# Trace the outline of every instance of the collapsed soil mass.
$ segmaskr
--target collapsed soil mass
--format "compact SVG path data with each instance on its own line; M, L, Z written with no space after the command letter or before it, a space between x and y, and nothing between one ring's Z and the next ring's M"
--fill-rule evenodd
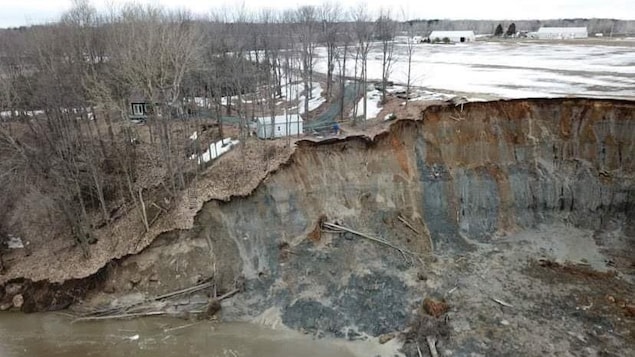
M219 294L239 287L242 292L223 302L221 316L228 320L252 320L273 325L280 323L309 333L355 339L403 332L406 355L417 355L418 329L437 338L438 351L455 355L554 355L559 354L621 356L635 354L635 277L635 102L582 99L533 99L434 106L422 111L417 118L398 120L376 136L357 135L320 141L296 140L294 151L268 170L250 192L227 196L228 200L205 199L187 226L165 224L162 230L123 254L111 257L87 276L69 276L65 282L43 276L6 276L0 295L5 306L19 293L24 297L23 311L66 308L70 305L96 306L113 300L158 295L214 279ZM201 300L194 295L160 307L176 313L200 308ZM446 304L439 317L431 317L423 307L425 298ZM377 239L380 243L349 231L328 229L329 222Z

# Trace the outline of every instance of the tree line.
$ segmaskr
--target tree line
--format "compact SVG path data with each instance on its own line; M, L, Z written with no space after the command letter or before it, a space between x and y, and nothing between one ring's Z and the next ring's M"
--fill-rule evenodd
M292 95L291 83L304 92L304 115L309 116L309 94L318 75L315 70L319 48L323 48L326 68L324 96L330 101L343 101L349 73L366 88L368 79L367 60L372 46L379 46L383 54L382 83L386 86L394 56L394 37L403 24L395 20L387 10L373 15L364 7L344 8L334 2L279 11L265 10L255 13L242 8L219 11L206 18L196 17L186 11L172 11L160 7L129 4L100 14L87 0L76 0L72 8L55 23L0 31L0 208L0 237L28 232L28 226L42 220L61 223L68 228L68 235L88 253L94 229L110 225L124 212L137 214L146 231L152 223L144 197L154 195L162 198L163 210L169 211L171 203L202 168L191 157L204 151L199 141L190 139L192 133L209 124L211 118L220 138L225 138L223 117L238 117L237 129L242 140L248 139L249 118L276 114L276 101ZM131 100L135 95L147 103L147 118L140 126L129 119ZM339 114L341 120L345 117L343 104ZM364 92L364 114L367 100Z
M495 34L498 25L501 25L501 29L507 28L513 23L518 31L535 32L541 27L587 27L589 34L601 33L607 36L611 35L620 36L629 36L635 34L635 20L602 19L594 18L592 19L563 19L541 20L518 20L510 21L488 20L460 20L438 19L416 19L407 21L415 27L416 31L424 35L436 30L471 30L478 34Z

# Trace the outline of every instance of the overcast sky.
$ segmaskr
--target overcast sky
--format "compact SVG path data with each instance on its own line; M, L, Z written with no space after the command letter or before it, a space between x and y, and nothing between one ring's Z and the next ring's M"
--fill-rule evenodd
M464 0L442 1L410 0L387 1L383 0L367 0L362 2L371 10L376 11L387 4L394 5L392 12L401 14L401 9L407 10L408 18L481 19L547 19L580 17L589 18L593 17L601 18L635 19L635 0ZM71 6L71 0L0 0L0 27L8 27L33 24L54 20L64 11ZM247 9L276 8L288 8L303 4L322 4L323 0L246 0L242 1L212 0L138 0L135 2L159 4L173 8L186 8L200 14L207 14L212 9L224 6L236 6L242 3ZM129 1L124 0L92 0L91 3L100 9L104 9L106 3L121 4ZM338 4L353 6L360 1L337 0Z

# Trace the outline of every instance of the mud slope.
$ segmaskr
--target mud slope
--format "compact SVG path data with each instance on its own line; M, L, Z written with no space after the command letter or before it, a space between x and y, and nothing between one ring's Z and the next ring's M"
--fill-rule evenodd
M539 99L473 103L461 107L443 106L429 108L416 120L395 121L388 131L373 138L357 137L319 142L300 141L289 163L265 180L250 196L225 202L209 201L199 213L193 229L163 235L139 255L129 257L108 267L105 290L109 299L134 292L153 294L185 287L214 275L221 291L230 291L237 282L246 290L223 304L224 319L253 319L266 324L282 324L314 333L356 338L360 333L374 336L403 330L424 297L446 298L451 307L452 333L441 349L492 354L518 353L529 356L536 339L548 341L543 353L559 353L585 347L580 340L601 346L605 343L568 334L598 325L611 326L621 338L606 343L608 350L630 346L635 337L617 330L629 321L618 308L613 315L593 315L594 309L581 311L576 304L588 305L588 299L607 294L633 296L632 278L635 252L635 102L580 99ZM534 263L540 257L559 262L581 263L598 271L615 270L599 285L555 269ZM420 259L349 233L333 233L318 228L321 221L333 222L388 241L391 245L417 253ZM493 298L514 302L514 316L502 316L506 312ZM501 331L500 323L515 328L507 335ZM586 315L563 320L573 313ZM568 284L554 284L562 278Z
M243 274L248 283L245 301L236 308L236 315L255 315L272 306L281 308L283 322L294 327L311 328L340 333L345 326L354 325L361 331L375 335L402 328L416 290L408 287L414 282L411 266L397 251L348 235L310 234L321 217L384 239L413 251L444 256L455 256L475 250L480 244L493 243L500 237L545 225L562 224L599 232L610 223L635 223L635 187L633 180L635 145L634 103L574 99L568 100L523 100L470 104L462 108L436 107L423 112L421 120L395 122L388 132L370 140L360 136L327 143L300 142L291 164L268 179L250 197L225 203L211 202L205 205L197 220L201 235L211 237L217 244L214 252L219 262L231 257L233 276ZM632 236L633 227L624 227L620 234ZM404 225L399 217L408 221L419 234ZM307 316L317 316L315 321L306 321Z

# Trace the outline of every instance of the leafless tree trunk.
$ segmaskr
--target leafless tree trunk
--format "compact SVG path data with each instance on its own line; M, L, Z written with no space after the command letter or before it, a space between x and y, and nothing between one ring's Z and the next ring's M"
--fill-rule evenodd
M315 57L316 39L315 39L317 24L317 9L313 6L303 6L297 9L297 21L301 26L299 30L300 41L302 48L302 75L304 86L305 95L304 108L305 108L304 112L308 119L310 118L309 107L309 102L312 96L313 78L313 69Z
M370 17L365 6L362 3L356 10L353 15L355 23L355 31L357 42L359 56L357 56L361 62L361 74L360 74L363 90L363 105L364 121L367 117L367 104L368 100L367 96L368 88L367 66L368 60L368 55L370 51L373 32L370 23Z
M405 108L407 111L409 103L411 92L411 77L412 59L415 51L416 45L414 38L415 33L414 28L412 22L404 22L407 29L407 37L406 50L408 66L407 67L406 97ZM403 16L405 21L406 14L404 12Z
M382 54L382 104L386 103L387 99L387 84L393 62L394 39L396 28L395 22L391 19L389 10L382 9L376 23L376 30L378 38L381 42Z
M341 12L341 7L336 3L325 2L319 9L320 14L319 18L322 23L322 42L325 44L327 52L327 80L326 97L330 99L333 95L333 85L334 83L333 74L335 67L335 59L337 47L339 21Z

